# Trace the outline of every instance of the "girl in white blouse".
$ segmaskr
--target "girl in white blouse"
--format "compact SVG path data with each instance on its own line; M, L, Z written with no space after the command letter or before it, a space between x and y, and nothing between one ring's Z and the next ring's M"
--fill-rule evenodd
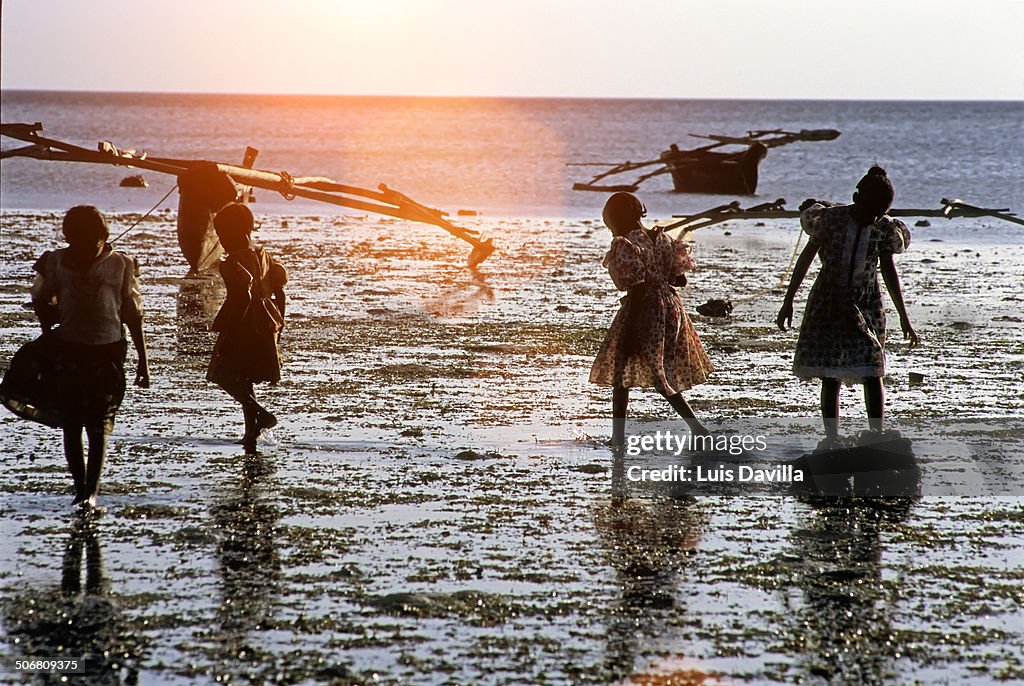
M76 206L65 213L62 228L69 247L44 253L33 266L38 275L32 289L32 302L44 332L50 340L49 378L54 386L52 417L63 430L65 456L74 482L75 502L95 507L106 450L106 442L125 391L124 364L127 346L124 327L130 334L139 360L134 385L148 389L150 380L145 339L142 328L142 302L138 284L138 265L134 259L113 249L107 242L109 231L106 219L94 206ZM83 428L88 438L88 460L84 454L82 436Z

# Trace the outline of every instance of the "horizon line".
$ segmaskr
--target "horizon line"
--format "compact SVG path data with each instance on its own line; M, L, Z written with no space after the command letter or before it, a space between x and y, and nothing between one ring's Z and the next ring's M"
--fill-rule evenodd
M1024 103L1024 98L960 98L940 99L936 98L840 97L834 98L782 96L687 96L543 95L488 95L369 93L279 92L225 91L145 90L121 90L77 88L43 88L5 87L0 84L0 92L11 93L58 93L130 95L134 94L157 95L204 96L359 98L482 100L571 100L664 101L668 100L693 101L777 101L800 102L899 102L942 103L949 102L972 103Z

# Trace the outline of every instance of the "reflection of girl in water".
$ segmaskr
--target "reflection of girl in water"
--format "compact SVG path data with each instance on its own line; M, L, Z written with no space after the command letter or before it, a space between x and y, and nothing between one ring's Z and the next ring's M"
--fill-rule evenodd
M883 684L893 680L893 666L902 648L893 638L892 593L883 582L882 537L900 529L914 502L911 498L861 498L854 504L831 498L819 502L802 528L793 530L792 538L793 554L802 562L793 566L796 585L803 591L805 603L790 618L794 625L792 634L802 642L801 658L811 673L823 677L831 683L852 684Z
M822 266L808 298L793 362L793 373L800 378L818 378L822 379L821 410L827 439L838 437L839 390L841 381L863 384L870 428L881 432L884 407L882 381L885 371L885 319L878 280L879 271L899 315L904 336L913 347L919 341L909 321L893 256L904 251L909 244L911 234L904 223L887 215L894 197L894 189L883 168L874 165L858 184L851 206L827 206L812 199L802 205L801 224L810 237L794 268L789 287L777 319L778 327L783 330L792 322L794 298L815 256L821 256Z
M95 517L83 516L74 521L63 555L60 589L36 590L29 586L13 596L5 608L4 624L9 636L18 641L18 653L25 659L81 658L83 663L81 683L100 685L139 684L139 666L147 641L140 626L131 624L118 606L106 578ZM75 676L70 676L70 683L77 683Z
M251 240L254 223L252 212L243 205L233 202L219 212L214 221L216 232L227 254L218 266L227 291L226 299L212 326L219 334L207 374L207 379L219 385L242 406L246 431L241 442L252 452L260 432L277 424L277 418L256 401L254 383L279 381L281 365L278 344L285 308L284 286L288 280L284 268L261 248L254 246Z
M217 612L222 665L227 674L245 675L254 683L273 681L275 673L282 667L281 661L269 660L258 650L246 650L262 627L266 627L272 620L281 584L281 562L278 546L280 512L271 497L272 486L267 483L273 468L268 461L246 456L241 476L229 488L218 494L217 503L210 507L218 540L216 554L221 582L221 597Z
M708 521L707 515L693 503L663 494L639 498L616 495L613 484L613 497L598 507L595 514L595 524L608 563L614 570L621 597L609 605L606 633L607 643L603 679L610 683L637 684L659 683L693 685L718 682L696 661L684 656L682 648L673 641L669 625L685 612L685 603L679 603L686 594L685 582L681 579Z
M685 272L696 267L687 244L673 239L660 229L647 230L641 222L647 210L637 197L629 193L614 193L605 204L603 217L614 238L603 263L617 288L627 292L590 372L590 383L613 387L613 445L620 445L625 441L624 428L631 388L654 388L661 393L695 433L708 434L696 417L681 392L705 381L713 368L684 309L682 301L674 286L686 285Z

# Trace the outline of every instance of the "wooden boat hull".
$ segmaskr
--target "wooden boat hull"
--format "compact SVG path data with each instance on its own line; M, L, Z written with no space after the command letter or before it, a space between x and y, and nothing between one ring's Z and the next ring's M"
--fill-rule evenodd
M751 146L745 151L737 153L719 153L703 151L698 152L671 150L662 153L661 159L668 164L675 192L704 193L727 195L753 195L757 190L759 164L767 153L767 148L759 143Z
M183 193L179 202L177 221L177 237L180 250L190 267L190 273L199 274L212 270L223 253L223 249L213 227L214 214L201 202L190 201Z
M191 268L192 273L201 274L211 270L224 252L214 229L213 220L219 210L229 203L238 199L240 195L240 189L229 174L221 170L213 162L200 162L178 176L179 198L177 225L177 236L180 250Z

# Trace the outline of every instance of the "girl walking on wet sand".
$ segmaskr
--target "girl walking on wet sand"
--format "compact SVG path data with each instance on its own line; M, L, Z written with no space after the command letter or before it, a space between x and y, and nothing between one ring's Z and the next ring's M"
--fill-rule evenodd
M34 266L37 276L31 291L33 307L41 323L43 336L23 347L15 357L0 389L2 403L18 415L63 430L64 454L75 485L74 503L89 507L96 506L108 439L125 392L124 365L127 347L123 329L127 328L139 360L134 385L148 389L150 381L145 338L142 327L142 301L138 283L138 265L134 259L111 248L107 220L94 206L71 207L63 219L62 230L69 247L43 253ZM83 429L88 439L88 453L83 448Z
M613 446L622 446L624 440L630 388L654 388L667 400L695 434L708 434L681 393L705 381L713 368L684 309L681 298L674 287L686 285L685 272L696 268L688 244L673 239L658 228L647 230L640 221L646 214L646 208L634 194L621 192L611 195L605 206L602 218L614 237L603 263L617 289L627 292L607 334L591 370L589 382L612 387Z
M252 212L243 204L233 203L223 208L214 219L214 227L227 256L219 262L219 270L225 284L227 296L211 327L218 335L206 379L217 384L242 406L245 425L245 432L241 441L247 452L254 452L257 439L262 431L276 426L277 418L256 401L254 383L279 381L281 364L278 343L285 310L284 286L288 280L284 268L261 248L254 246L251 239L254 223Z
M851 205L833 206L810 199L801 204L801 226L810 238L795 265L787 293L777 318L777 325L783 330L792 323L794 298L815 256L820 255L822 265L808 298L793 362L793 374L804 379L818 377L822 380L821 409L827 441L836 441L839 431L839 395L841 382L863 384L870 429L881 432L883 425L884 401L882 379L885 372L885 318L878 279L879 271L899 315L902 332L913 348L919 341L909 321L893 256L903 252L910 243L910 233L904 223L886 215L894 198L894 189L883 168L874 165L859 182Z

